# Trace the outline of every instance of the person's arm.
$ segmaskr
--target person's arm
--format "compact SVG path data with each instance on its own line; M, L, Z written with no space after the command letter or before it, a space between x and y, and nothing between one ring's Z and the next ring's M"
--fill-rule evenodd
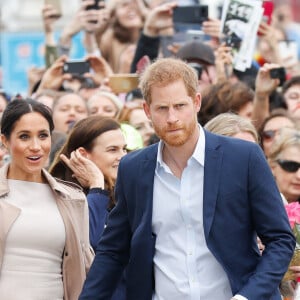
M256 78L255 85L255 93L253 105L252 122L257 129L259 129L264 120L270 113L269 106L269 97L272 92L276 89L279 84L279 79L272 79L270 76L270 70L279 67L279 65L273 64L264 64L259 70Z
M129 260L130 252L131 230L128 217L127 202L124 193L124 186L126 186L126 180L127 176L126 171L122 169L122 161L120 162L115 192L117 203L113 210L109 214L106 228L105 228L96 250L96 255L83 287L79 300L102 299L110 299L121 277L123 271Z
M229 79L232 74L233 70L233 67L232 62L233 64L232 48L224 44L217 48L215 52L215 59L216 75L217 75L214 83L217 83L225 81Z
M103 232L106 222L108 214L109 195L108 191L104 190L101 188L93 188L88 191L87 198L89 210L89 231L90 243L95 252L100 238Z
M82 30L86 30L88 32L93 32L99 27L97 22L99 17L98 14L99 14L98 10L86 10L87 6L95 4L93 0L86 0L82 1L79 9L70 21L70 22L65 25L60 36L58 46L58 55L69 55L72 43L72 39L74 35L75 35Z
M295 237L291 230L288 218L279 192L275 181L269 166L261 149L258 145L252 144L249 155L248 166L248 203L255 231L265 246L262 256L258 258L256 267L249 278L237 293L249 299L271 299L271 297L278 289L281 280L287 269L295 247Z
M62 85L64 80L69 80L73 77L72 76L71 74L64 74L63 71L63 66L66 61L67 61L67 57L65 56L61 56L49 67L43 75L41 82L37 91L36 92L37 94L41 92L45 89L49 89L58 90Z
M52 16L57 14L57 12L51 5L47 4L46 3L42 9L42 14L43 24L45 36L45 56L46 68L50 67L52 64L58 57L57 47L56 42L54 36L54 24L58 19Z
M85 157L82 153L86 151L82 148L80 148L70 154L70 159L63 154L61 154L60 158L72 171L74 176L82 186L89 189L87 196L88 205L89 211L89 231L90 243L93 249L96 250L97 245L103 231L106 220L108 213L109 194L108 191L104 190L104 176L100 169L96 166L94 162Z
M156 7L148 13L147 17L145 21L144 27L139 39L134 57L131 66L131 73L135 73L137 69L137 64L140 59L144 56L148 56L151 61L158 57L160 40L159 35L161 30L164 30L169 28L173 28L172 11L176 4L175 2L170 2Z

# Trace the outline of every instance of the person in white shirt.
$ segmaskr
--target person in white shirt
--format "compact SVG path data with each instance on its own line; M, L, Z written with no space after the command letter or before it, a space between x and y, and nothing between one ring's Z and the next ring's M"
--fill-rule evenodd
M97 247L97 253L79 299L109 299L123 269L127 264L127 300L162 300L166 299L179 300L186 299L193 300L233 300L280 300L278 285L287 268L295 246L295 240L286 215L278 189L260 146L254 143L213 134L203 129L197 122L197 114L201 106L201 95L198 91L198 79L194 69L181 60L173 58L164 58L158 60L146 68L140 79L140 87L146 101L144 108L146 114L151 121L160 142L125 156L120 162L115 191L117 204L109 216L107 226ZM257 234L266 247L261 257L257 244Z

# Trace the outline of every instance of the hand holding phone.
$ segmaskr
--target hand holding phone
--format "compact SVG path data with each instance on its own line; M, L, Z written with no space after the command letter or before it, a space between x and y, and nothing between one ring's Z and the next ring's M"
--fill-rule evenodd
M286 73L285 68L281 67L277 68L275 68L270 70L270 77L274 79L279 79L280 81L279 86L282 86L286 80Z
M90 5L89 4L86 8L86 10L99 10L100 8L99 4L100 0L94 0L94 4Z

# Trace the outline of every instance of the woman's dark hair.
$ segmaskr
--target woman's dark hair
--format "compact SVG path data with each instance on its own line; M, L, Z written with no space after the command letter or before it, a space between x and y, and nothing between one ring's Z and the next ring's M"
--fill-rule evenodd
M29 113L36 112L42 115L47 121L49 125L50 132L52 133L53 129L54 129L54 125L52 117L52 112L50 108L43 104L29 98L22 99L15 99L10 102L9 103L3 113L1 121L1 132L8 140L14 128L17 121L24 115Z
M54 176L64 180L73 182L80 185L76 178L72 177L73 172L64 164L60 158L60 154L63 154L70 158L71 153L80 147L84 148L88 151L92 150L95 144L95 139L102 134L108 131L120 129L120 124L116 120L98 115L94 115L81 120L76 123L69 134L67 139L61 149L56 155L52 164L49 169L49 172ZM105 188L109 191L111 200L110 207L114 205L113 191L114 183L110 178L105 178Z
M282 88L282 94L284 95L290 87L291 87L295 85L300 85L300 76L296 76L292 77L284 83L283 87Z

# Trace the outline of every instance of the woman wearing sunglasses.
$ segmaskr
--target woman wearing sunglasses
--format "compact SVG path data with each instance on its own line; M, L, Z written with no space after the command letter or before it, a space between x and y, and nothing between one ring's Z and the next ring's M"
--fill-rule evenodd
M282 194L288 203L298 201L300 200L300 131L295 129L285 128L280 131L280 132L273 144L270 151L269 158L269 163L277 183L279 189Z

